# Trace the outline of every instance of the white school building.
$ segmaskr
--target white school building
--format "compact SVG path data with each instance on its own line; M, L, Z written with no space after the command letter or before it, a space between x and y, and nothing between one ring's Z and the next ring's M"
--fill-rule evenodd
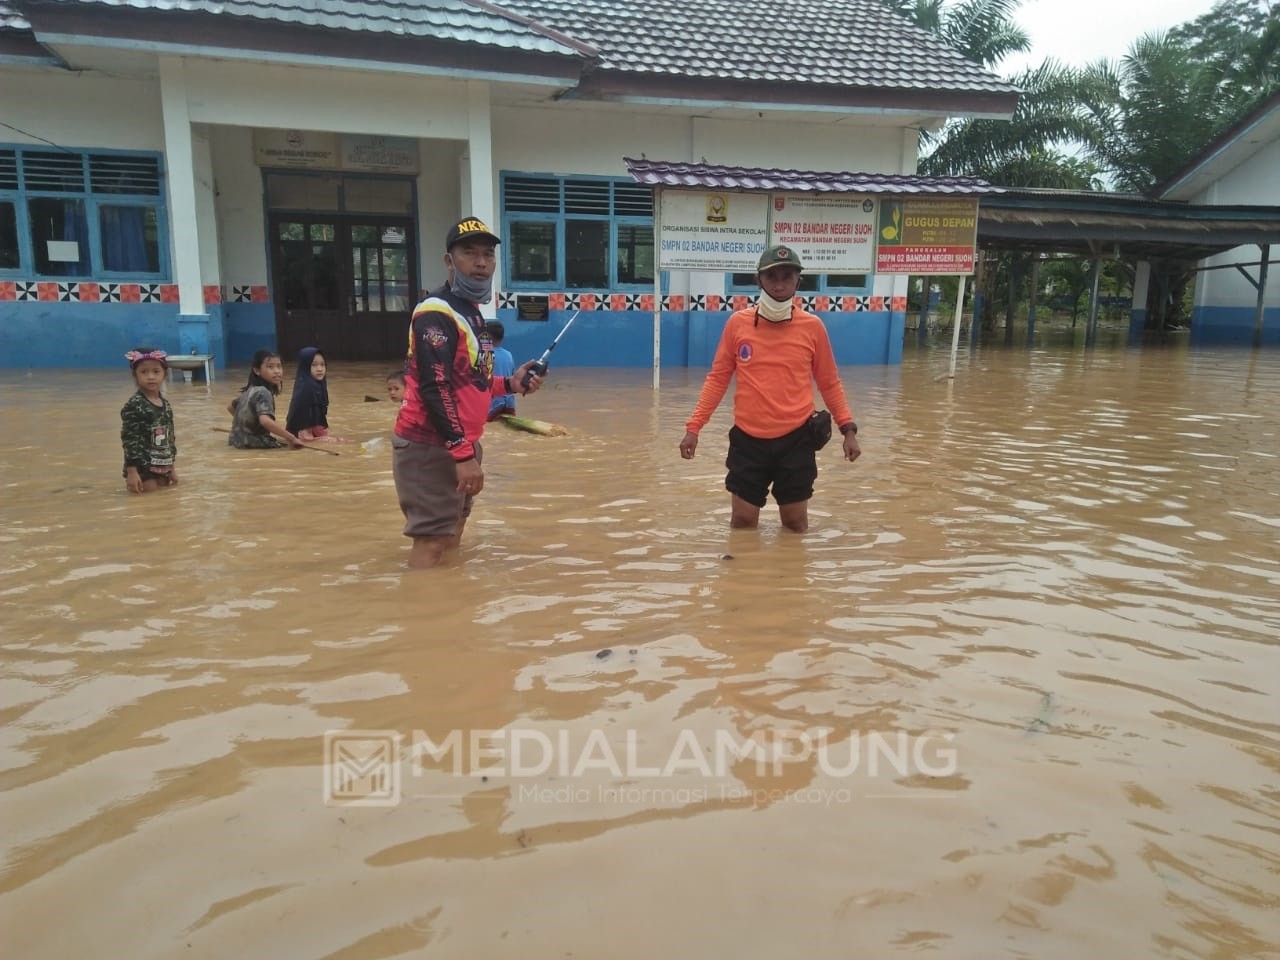
M518 355L535 355L574 308L585 314L557 353L559 363L647 367L653 362L653 310L660 308L663 364L703 365L727 314L755 290L750 272L655 271L652 189L630 177L623 157L786 170L914 175L920 133L955 117L1009 117L1018 91L871 0L631 0L435 0L320 4L306 0L0 0L0 366L116 365L125 349L142 344L234 363L267 346L287 356L312 343L340 361L402 358L408 315L420 294L443 281L443 236L461 215L478 215L503 237L493 312L508 327L507 345ZM906 309L907 276L808 270L800 294L826 320L840 363L897 363Z

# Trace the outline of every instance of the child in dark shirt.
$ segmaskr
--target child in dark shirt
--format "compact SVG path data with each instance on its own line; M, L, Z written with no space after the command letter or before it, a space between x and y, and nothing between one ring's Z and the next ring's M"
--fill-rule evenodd
M286 430L304 441L319 440L338 442L348 442L343 438L330 435L327 418L329 402L327 378L327 361L322 351L315 347L306 347L299 351L297 370L292 397L286 420Z
M133 377L138 389L121 410L121 438L124 455L123 474L128 492L138 494L177 484L176 456L177 450L172 407L161 391L168 372L167 356L164 351L142 346L125 354L130 364Z
M275 396L279 394L283 378L283 369L280 357L274 351L264 349L256 351L251 361L251 371L246 385L241 392L227 407L233 418L227 444L240 449L268 449L287 447L299 448L303 445L296 436L278 424L275 418Z

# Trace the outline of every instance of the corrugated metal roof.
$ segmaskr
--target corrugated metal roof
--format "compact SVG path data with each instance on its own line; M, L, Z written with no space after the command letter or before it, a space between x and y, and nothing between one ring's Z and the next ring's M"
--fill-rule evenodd
M482 2L470 3L465 0L46 0L60 5L104 6L162 12L175 11L288 23L335 30L372 33L403 37L443 40L538 53L578 57L593 56L596 51L567 37L556 37L554 32Z
M878 0L580 0L496 0L502 6L597 47L603 56L600 69L652 75L954 92L1017 93L1017 89L944 45L937 37L890 13Z
M623 157L629 172L640 183L657 186L788 191L799 192L906 195L948 195L981 196L1002 193L1002 189L975 177L931 177L918 175L842 172L824 172L761 168L732 167L702 163L668 162Z
M0 1L0 30L17 30L26 31L30 29L30 24L12 4Z

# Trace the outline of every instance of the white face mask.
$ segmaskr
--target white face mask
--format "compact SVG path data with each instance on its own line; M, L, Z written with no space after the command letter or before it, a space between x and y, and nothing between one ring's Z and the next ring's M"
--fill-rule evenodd
M781 322L789 320L792 314L793 304L791 300L782 301L776 300L763 290L761 290L757 308L760 315L770 322Z

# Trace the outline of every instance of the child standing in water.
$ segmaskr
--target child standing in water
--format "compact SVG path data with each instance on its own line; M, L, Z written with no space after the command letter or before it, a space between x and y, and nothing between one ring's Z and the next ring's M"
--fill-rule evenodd
M403 370L396 370L388 373L386 377L386 388L389 398L397 408L403 403L406 378Z
M251 372L246 385L241 392L227 407L233 418L228 444L239 449L267 449L288 447L299 448L303 445L298 437L276 422L274 397L279 393L283 378L283 367L279 354L262 348L256 352L251 361Z
M489 321L484 326L492 341L493 363L493 378L508 377L515 373L515 364L511 352L501 346L505 336L505 326L500 321ZM491 422L504 415L514 415L516 411L516 401L514 392L492 397L488 419Z
M329 399L326 379L327 363L323 353L317 347L306 347L299 351L296 376L286 422L286 430L303 440L321 440L344 442L341 438L331 436L328 431L327 414Z
M177 451L172 407L161 391L168 372L167 353L147 346L129 351L125 356L130 363L137 390L121 410L121 438L124 454L123 474L128 492L138 494L177 484L176 455Z

